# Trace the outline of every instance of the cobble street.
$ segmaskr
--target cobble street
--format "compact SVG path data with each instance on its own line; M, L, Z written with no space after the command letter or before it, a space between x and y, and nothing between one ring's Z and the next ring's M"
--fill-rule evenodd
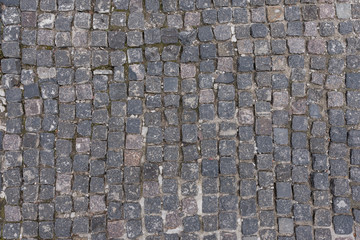
M0 226L2 239L64 239L218 240L360 240L360 3L355 0L0 0L1 8L0 159Z

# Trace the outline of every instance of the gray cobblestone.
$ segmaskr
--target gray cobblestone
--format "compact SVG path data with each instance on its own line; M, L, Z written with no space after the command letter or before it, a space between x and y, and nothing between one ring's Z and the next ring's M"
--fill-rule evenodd
M122 239L257 239L339 239L356 233L360 216L356 202L360 200L359 140L360 100L357 71L360 67L358 41L360 8L358 3L308 0L300 1L280 0L182 0L176 1L138 0L2 0L3 33L1 69L2 79L0 117L0 154L4 159L0 185L5 194L1 236L5 239L61 238Z

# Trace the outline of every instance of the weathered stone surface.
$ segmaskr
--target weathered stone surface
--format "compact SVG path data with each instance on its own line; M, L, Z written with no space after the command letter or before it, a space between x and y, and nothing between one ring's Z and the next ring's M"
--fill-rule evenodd
M356 202L360 200L360 160L358 148L360 144L360 73L359 41L356 36L360 31L360 4L346 0L248 0L21 0L0 0L2 4L2 58L1 62L2 86L0 90L0 149L4 162L0 176L0 187L4 197L2 235L3 239L70 239L207 239L332 239L344 239L359 231L360 214Z

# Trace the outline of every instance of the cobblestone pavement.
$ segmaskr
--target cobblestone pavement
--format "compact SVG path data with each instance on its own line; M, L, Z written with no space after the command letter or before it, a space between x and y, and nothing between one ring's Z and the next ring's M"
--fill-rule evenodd
M2 239L70 239L223 240L273 240L341 240L360 239L360 44L360 4L349 0L56 0L0 0L2 4L2 47L0 100L1 180L0 219Z

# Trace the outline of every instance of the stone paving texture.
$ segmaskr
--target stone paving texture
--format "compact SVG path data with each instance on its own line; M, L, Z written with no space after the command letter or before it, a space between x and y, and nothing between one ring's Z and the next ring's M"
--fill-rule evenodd
M237 239L250 240L341 240L360 239L360 3L349 0L0 0L2 29L1 39L0 139L1 173L0 225L2 239L58 239L233 240Z

